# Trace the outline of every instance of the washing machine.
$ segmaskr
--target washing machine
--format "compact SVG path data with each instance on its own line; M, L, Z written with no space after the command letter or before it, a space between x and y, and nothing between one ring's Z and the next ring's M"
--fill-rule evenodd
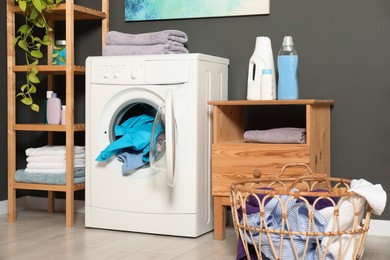
M189 54L118 56L88 57L86 61L86 160L85 227L190 237L196 237L213 229L213 216L211 190L212 107L207 104L209 100L227 100L228 59L202 54ZM148 156L149 162L128 172L123 172L123 162L115 155L104 161L97 161L98 156L111 144L118 140L114 130L129 119L141 114L147 114L153 117L153 126L163 126L159 138L155 138L155 128L151 131Z

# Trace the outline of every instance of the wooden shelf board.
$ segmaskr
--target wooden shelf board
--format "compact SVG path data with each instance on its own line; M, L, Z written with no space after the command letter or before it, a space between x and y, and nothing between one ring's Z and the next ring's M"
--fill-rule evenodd
M66 66L64 65L39 65L35 67L41 72L52 74L55 75L55 74L60 75L65 75L67 71L66 70ZM26 65L17 65L12 67L13 72L27 72L28 70L28 66ZM76 65L74 67L74 74L79 75L84 75L85 73L85 67Z
M17 189L34 190L40 190L53 191L66 192L66 185L43 184L30 183L16 182L13 184L13 188ZM77 184L74 184L74 190L76 191L85 189L85 183L81 183Z
M56 132L65 132L66 130L66 125L57 125L37 124L16 124L14 125L13 126L13 130L18 131L46 131L51 132L49 131ZM80 131L85 131L85 124L75 124L73 129L75 132Z
M106 19L107 15L104 12L78 5L74 5L74 19L77 20L99 20ZM46 13L45 17L50 20L65 20L66 16L66 4L59 4L52 12L48 13ZM14 13L22 13L21 9L17 6L13 6L12 11Z
M262 105L322 105L320 104L327 105L331 105L335 102L332 100L328 100L306 99L299 99L297 100L238 100L216 101L209 101L208 103L209 105L230 106L244 106L257 105L255 106Z

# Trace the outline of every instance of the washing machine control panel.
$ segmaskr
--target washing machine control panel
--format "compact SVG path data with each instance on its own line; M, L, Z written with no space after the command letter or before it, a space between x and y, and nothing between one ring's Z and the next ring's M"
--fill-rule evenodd
M87 59L87 74L89 74L91 83L100 84L136 85L157 84L178 84L188 82L189 78L189 60L144 60L130 59L122 56L120 57L92 57Z

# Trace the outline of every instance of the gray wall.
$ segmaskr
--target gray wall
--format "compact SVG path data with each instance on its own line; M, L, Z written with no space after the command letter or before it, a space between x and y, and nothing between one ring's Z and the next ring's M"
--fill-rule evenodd
M245 99L248 62L252 54L257 36L267 36L271 38L275 57L281 44L284 35L292 35L299 53L300 61L299 67L300 75L300 98L335 99L335 105L332 110L331 149L331 168L333 176L351 178L364 178L373 183L381 183L386 191L390 192L390 150L388 146L390 138L390 121L386 115L390 114L389 100L390 96L390 75L389 71L390 59L390 1L386 0L369 1L361 0L330 0L326 1L314 0L271 0L271 14L266 16L234 17L160 21L136 22L128 23L124 22L124 1L110 1L110 29L130 33L140 33L171 29L185 30L189 37L188 48L190 52L197 52L230 58L229 79L229 99ZM6 199L6 162L5 153L1 151L0 186L0 200ZM6 112L5 97L1 94L1 120L5 119ZM1 123L1 143L6 144L6 127ZM386 210L380 218L390 220L390 211ZM6 88L5 79L1 76L0 83L5 94ZM5 54L5 40L1 37L1 52ZM0 59L1 71L5 72L5 59ZM5 23L5 16L1 15L1 29ZM5 15L5 4L3 0L0 7ZM5 152L5 144L0 149Z
M7 94L7 66L6 36L6 1L1 1L0 4L0 35L1 33L0 42L0 90L2 94L0 96L0 158L0 201L7 199Z

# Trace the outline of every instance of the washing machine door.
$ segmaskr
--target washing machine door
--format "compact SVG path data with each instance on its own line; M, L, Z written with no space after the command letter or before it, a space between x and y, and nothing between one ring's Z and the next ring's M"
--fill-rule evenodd
M175 157L176 131L173 109L172 94L170 90L167 94L165 104L159 107L157 111L153 126L150 143L150 152L149 154L151 167L159 170L166 173L166 181L169 186L174 187L174 178L175 174L174 169L175 161ZM157 130L162 126L166 125L165 126L165 132L161 133Z

